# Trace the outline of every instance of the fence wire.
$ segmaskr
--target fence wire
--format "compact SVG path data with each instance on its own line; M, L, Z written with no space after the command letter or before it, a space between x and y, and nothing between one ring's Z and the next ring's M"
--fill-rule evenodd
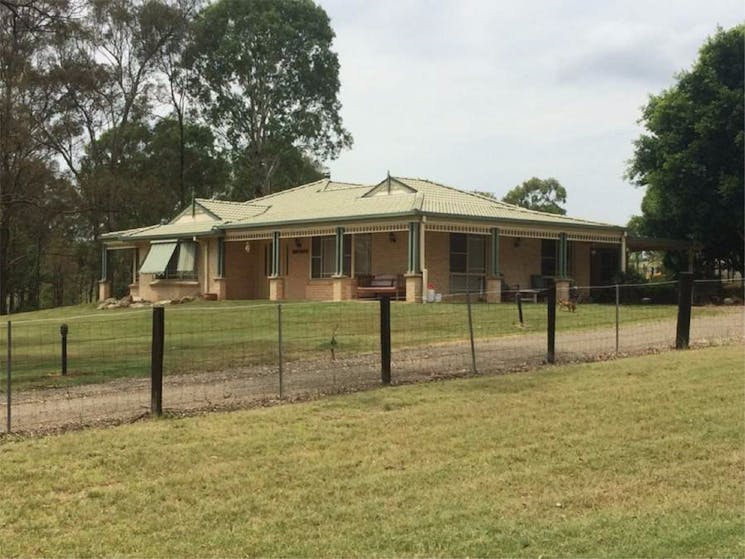
M196 410L236 408L272 401L367 388L381 384L380 304L377 300L328 303L197 303L168 307L165 316L163 405L167 413L190 413ZM143 309L108 311L64 319L67 329L67 374L62 376L60 319L21 320L11 324L11 416L13 432L38 431L134 419L149 413L152 313ZM546 362L548 319L546 290L444 295L438 303L412 304L393 302L391 308L392 381L397 383L471 374L489 374L533 368ZM589 360L668 349L675 345L678 298L677 281L634 285L576 287L558 298L556 313L556 362ZM743 282L701 282L694 283L690 335L692 346L744 341ZM6 362L8 323L0 323L0 361ZM6 378L0 382L2 424L7 431ZM486 303L500 298L501 304Z
M66 375L62 374L62 351L61 320L47 319L11 322L11 362L12 430L19 432L52 429L71 425L105 423L132 419L147 413L149 406L147 375L150 361L150 313L142 311L104 315L94 315L64 318L67 329L67 362ZM0 334L4 340L3 357L7 352L7 322L0 325ZM7 416L7 399L3 398L3 418ZM7 384L3 381L2 392L7 396Z

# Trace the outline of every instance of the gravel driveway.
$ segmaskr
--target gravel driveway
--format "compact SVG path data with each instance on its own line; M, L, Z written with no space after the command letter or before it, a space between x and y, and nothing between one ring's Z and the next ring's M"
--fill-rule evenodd
M106 383L59 389L30 390L13 394L12 415L12 432L44 432L90 425L128 422L147 415L150 405L149 379L118 379ZM217 372L165 375L162 402L167 413L186 414L204 410L238 408L263 405L279 401L279 376L276 367L261 366L225 370ZM380 385L380 363L378 354L358 354L351 356L290 362L283 366L283 397L290 400L373 387ZM472 354L468 341L393 350L392 373L394 383L414 382L472 374ZM477 372L483 374L494 374L531 369L543 365L546 354L546 334L541 333L476 339L475 346ZM581 331L558 331L556 338L556 362L587 361L614 357L616 353L616 333L614 328ZM742 307L720 309L716 314L692 318L691 343L695 345L745 342L745 323ZM619 334L619 354L628 355L671 349L674 343L675 320L624 325ZM0 411L4 426L6 409L3 401Z

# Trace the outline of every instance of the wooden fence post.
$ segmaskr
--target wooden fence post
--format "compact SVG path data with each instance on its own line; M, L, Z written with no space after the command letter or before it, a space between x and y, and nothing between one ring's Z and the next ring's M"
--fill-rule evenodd
M689 346L692 298L693 274L689 272L681 272L679 280L679 289L678 310L676 334L676 349L687 349Z
M381 352L381 382L386 385L391 383L391 335L390 312L390 297L382 297L380 300L380 330Z
M67 339L69 328L67 324L63 324L60 326L61 342L61 372L62 376L67 376Z
M162 388L164 345L164 307L153 307L152 336L151 363L151 413L158 416L162 416Z
M547 295L546 299L547 301L547 363L555 363L555 341L556 319L556 286L553 278L546 279Z
M523 312L521 295L519 283L518 285L517 283L515 295L515 298L517 305L519 322L522 327L524 324Z

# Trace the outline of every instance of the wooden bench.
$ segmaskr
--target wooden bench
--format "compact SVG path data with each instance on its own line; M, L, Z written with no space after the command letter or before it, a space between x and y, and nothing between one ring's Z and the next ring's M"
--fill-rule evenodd
M386 274L379 274L381 275L358 277L358 284L356 290L357 298L376 298L384 296L394 297L398 300L400 298L405 297L405 283L402 275Z
M538 303L538 297L540 293L540 290L534 289L519 289L519 293L522 299L524 297L532 299L533 303Z

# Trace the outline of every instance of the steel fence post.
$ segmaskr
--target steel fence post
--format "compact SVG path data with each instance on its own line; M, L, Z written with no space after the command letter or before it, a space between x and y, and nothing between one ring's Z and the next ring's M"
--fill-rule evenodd
M615 300L616 304L615 313L615 353L618 354L619 352L619 330L620 308L620 287L617 283L615 286Z
M12 402L11 391L11 380L12 354L11 343L12 345L11 321L7 321L7 341L6 372L7 376L6 397L6 432L11 433L11 406Z
M477 375L478 371L477 368L475 346L473 325L472 316L471 294L469 289L467 292L467 309L470 343L472 366L472 373Z
M282 319L282 304L278 302L277 309L278 345L278 364L279 386L279 398L282 399L284 395L283 384L283 342Z

